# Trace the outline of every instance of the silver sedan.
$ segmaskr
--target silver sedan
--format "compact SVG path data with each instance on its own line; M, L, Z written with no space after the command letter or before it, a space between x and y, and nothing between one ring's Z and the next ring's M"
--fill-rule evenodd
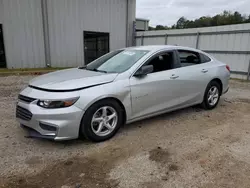
M29 86L22 91L18 97L18 101L16 109L16 117L21 126L28 130L31 136L56 140L68 140L83 137L95 142L104 141L114 136L122 125L168 112L195 105L200 104L206 109L212 109L216 107L219 101L221 95L227 92L229 88L230 69L227 65L217 60L210 55L198 50L190 48L177 46L143 46L122 49L111 52L103 56L86 66L82 67L59 71L40 76L30 81Z

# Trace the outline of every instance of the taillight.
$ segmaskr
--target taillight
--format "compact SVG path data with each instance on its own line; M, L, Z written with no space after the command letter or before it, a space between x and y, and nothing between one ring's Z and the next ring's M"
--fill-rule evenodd
M230 73L230 68L227 64L226 67L226 68Z

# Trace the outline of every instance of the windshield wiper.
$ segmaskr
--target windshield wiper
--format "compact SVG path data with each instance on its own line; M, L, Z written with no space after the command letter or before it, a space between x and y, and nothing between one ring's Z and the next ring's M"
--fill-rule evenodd
M107 73L107 71L101 70L99 70L95 68L96 69L90 69L93 71L98 72Z
M87 66L81 66L83 67L79 67L78 69L86 69Z
M86 69L86 70L98 72L107 73L107 71L101 70L99 70L95 68L96 69L90 69L86 67L88 66L81 66L83 67L79 67L79 69Z
M95 68L96 69L88 69L86 66L85 68L86 70L98 72L107 73L107 71L99 70Z

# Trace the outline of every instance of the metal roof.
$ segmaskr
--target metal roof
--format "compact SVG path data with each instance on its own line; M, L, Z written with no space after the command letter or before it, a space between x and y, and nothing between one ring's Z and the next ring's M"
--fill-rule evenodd
M136 21L151 21L148 19L140 18L136 18Z
M149 45L147 46L139 46L127 48L129 49L142 50L157 51L165 49L177 49L190 50L198 52L203 52L200 50L188 47L181 46L171 45Z

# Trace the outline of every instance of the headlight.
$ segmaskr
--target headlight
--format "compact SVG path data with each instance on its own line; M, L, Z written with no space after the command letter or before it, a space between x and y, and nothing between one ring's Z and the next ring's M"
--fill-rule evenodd
M62 100L39 100L37 103L38 106L45 108L51 108L49 109L58 108L63 108L72 106L79 98L80 97L75 98Z

